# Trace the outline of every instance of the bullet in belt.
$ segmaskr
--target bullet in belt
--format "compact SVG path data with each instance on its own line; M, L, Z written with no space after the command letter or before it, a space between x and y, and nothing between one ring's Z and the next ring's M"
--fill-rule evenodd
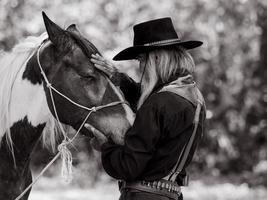
M168 191L170 192L172 187L171 183L170 185L169 183Z
M156 189L157 185L157 181L154 181L153 184L152 188L153 187L154 188L155 187Z
M161 182L159 180L157 183L157 189L159 189L161 185Z

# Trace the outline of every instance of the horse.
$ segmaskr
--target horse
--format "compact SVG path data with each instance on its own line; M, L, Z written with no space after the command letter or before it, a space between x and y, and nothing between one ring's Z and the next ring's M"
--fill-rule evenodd
M50 145L55 148L56 140L59 136L56 130L58 121L71 126L83 134L90 136L92 135L87 129L80 126L85 122L91 124L102 132L109 133L114 140L119 140L133 122L134 114L125 101L122 93L110 80L103 72L96 68L90 60L91 55L99 52L96 47L79 32L75 25L71 25L67 29L63 29L48 18L46 14L42 12L46 33L38 37L29 37L24 41L15 46L11 52L7 52L1 55L0 62L0 178L0 199L11 200L15 199L32 181L32 177L29 165L31 158L31 154L35 146L40 138L44 141L49 137ZM21 199L26 200L30 193L30 189Z

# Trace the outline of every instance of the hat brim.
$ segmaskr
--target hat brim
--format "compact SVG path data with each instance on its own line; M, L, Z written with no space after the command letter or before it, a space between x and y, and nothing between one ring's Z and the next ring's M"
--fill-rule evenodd
M180 42L182 41L178 41L176 42L166 43L155 45L148 46L140 45L133 46L125 49L120 52L115 56L114 55L113 60L118 61L125 60L129 60L134 59L140 54L149 52L155 49L158 49L163 47L172 46L181 46L185 48L186 49L191 49L196 48L202 45L204 43L200 41L188 41Z

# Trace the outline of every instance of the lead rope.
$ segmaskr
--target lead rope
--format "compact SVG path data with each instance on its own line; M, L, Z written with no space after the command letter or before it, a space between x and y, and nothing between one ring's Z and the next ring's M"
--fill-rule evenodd
M63 177L65 177L67 181L70 181L71 179L72 169L72 158L71 153L67 147L67 145L72 143L79 133L81 129L89 117L92 112L94 112L94 110L91 110L88 114L80 127L76 133L73 137L73 138L66 140L64 139L60 145L58 145L58 152L54 157L43 169L27 188L14 200L20 200L25 194L25 193L29 191L31 187L35 184L53 163L57 160L60 155L63 160L62 163L62 169L61 173Z
M62 142L58 146L58 152L54 157L43 169L36 177L27 187L15 200L20 200L31 188L43 175L47 170L58 158L60 156L62 160L62 164L61 173L62 177L69 183L72 179L72 155L70 151L67 146L73 142L74 140L78 135L91 114L92 113L104 108L113 106L121 104L127 104L127 102L121 101L112 102L108 104L89 108L75 102L65 95L60 92L52 86L42 68L39 57L40 51L40 50L44 44L43 42L38 49L37 52L37 59L38 65L41 71L41 73L46 83L46 85L49 90L51 100L56 119L58 122L61 131L62 131L64 138ZM89 111L89 112L83 121L81 125L75 134L71 139L67 137L67 135L61 123L60 123L53 95L52 90L73 104L79 107Z

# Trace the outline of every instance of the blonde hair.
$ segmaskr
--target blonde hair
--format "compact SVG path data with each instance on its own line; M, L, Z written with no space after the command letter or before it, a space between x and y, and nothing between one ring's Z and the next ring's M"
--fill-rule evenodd
M193 59L189 52L185 48L181 47L168 47L166 48L162 48L154 50L148 53L145 66L144 71L143 79L141 85L141 96L138 103L138 108L142 107L141 106L159 81L164 84L176 79L179 77L189 74L193 74L195 70L195 64Z

